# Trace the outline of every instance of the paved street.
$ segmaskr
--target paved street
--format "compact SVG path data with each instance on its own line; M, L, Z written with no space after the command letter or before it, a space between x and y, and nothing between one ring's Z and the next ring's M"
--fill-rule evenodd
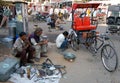
M105 69L102 64L100 55L99 52L97 56L93 56L85 47L81 45L79 50L77 51L73 51L70 47L67 51L72 53L76 55L77 58L76 59L74 62L69 62L65 60L61 54L59 54L57 49L55 45L55 39L57 35L64 31L60 31L53 29L52 28L52 32L49 32L46 23L37 23L29 22L29 32L32 32L34 29L34 25L37 24L44 30L44 34L48 36L50 43L48 45L48 55L49 57L53 62L55 64L65 65L66 67L67 73L60 81L60 83L120 83L120 65L119 65L117 70L116 71L111 73L106 70ZM118 57L120 61L120 50L119 52L120 46L120 37L118 36L110 36L114 42L116 51L117 51ZM105 32L105 25L99 25L98 29L97 30L101 32ZM66 27L63 29L68 31L69 27L70 29L71 24L72 23L68 22L64 25ZM40 63L44 61L46 59L42 57Z

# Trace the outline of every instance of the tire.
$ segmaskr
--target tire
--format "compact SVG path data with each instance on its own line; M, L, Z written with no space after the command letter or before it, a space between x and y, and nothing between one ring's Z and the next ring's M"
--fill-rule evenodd
M78 42L77 44L78 39L77 38L74 34L75 33L72 33L70 39L71 37L71 41L70 45L71 43L71 48L75 51L79 50L78 49Z
M107 71L111 72L115 71L118 65L118 58L117 54L115 50L110 44L107 44L103 46L101 50L101 59L104 66L106 70L109 70Z
M97 46L98 43L96 39L97 38L92 38L94 39L90 40L94 42L88 47L88 50L94 55L96 55L97 51L97 48L98 44Z

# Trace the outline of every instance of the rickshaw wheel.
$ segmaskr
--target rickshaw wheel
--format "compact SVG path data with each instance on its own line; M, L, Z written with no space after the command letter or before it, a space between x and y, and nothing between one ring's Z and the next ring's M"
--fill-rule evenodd
M79 48L78 40L76 36L75 36L73 32L70 37L71 39L71 48L75 51L77 51Z

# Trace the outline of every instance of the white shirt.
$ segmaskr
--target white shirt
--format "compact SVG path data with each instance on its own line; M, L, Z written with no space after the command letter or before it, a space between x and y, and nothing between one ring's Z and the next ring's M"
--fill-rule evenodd
M63 13L65 13L64 9L61 9L61 13L65 14Z
M56 39L56 45L59 49L61 45L65 39L65 36L63 34L59 34Z
M49 15L53 14L53 8L50 8L49 13Z
M58 15L59 11L59 9L57 8L55 8L54 13Z

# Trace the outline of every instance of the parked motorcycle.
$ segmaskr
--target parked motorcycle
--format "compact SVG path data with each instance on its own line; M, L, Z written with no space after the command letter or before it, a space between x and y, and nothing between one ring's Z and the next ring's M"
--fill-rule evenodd
M33 19L33 21L47 22L46 21L47 17L48 16L41 13L37 12Z

